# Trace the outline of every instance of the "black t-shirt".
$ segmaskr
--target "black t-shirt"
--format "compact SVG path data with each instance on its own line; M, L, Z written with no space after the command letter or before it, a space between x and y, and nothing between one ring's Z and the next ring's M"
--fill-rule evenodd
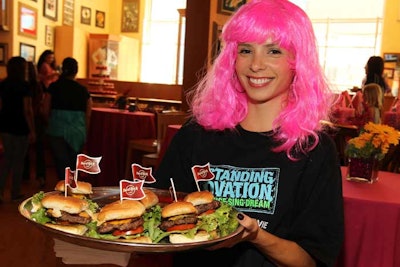
M5 80L0 83L0 96L2 105L0 111L0 131L3 132L16 135L29 135L29 127L26 120L24 113L24 98L31 97L31 92L28 83L24 81L12 81L6 78Z
M87 100L91 97L86 87L77 82L77 81L60 77L57 81L50 84L48 91L51 95L51 109L66 110L77 111L81 111L86 112Z
M199 182L200 190L209 189L218 200L226 201L248 215L257 219L261 228L277 236L294 241L311 254L317 261L319 266L328 266L333 265L340 250L343 238L343 206L340 168L334 143L326 134L320 134L320 143L307 156L303 156L297 161L290 161L284 152L276 153L271 151L275 140L267 133L250 132L238 127L234 130L216 131L206 131L196 123L188 123L175 135L155 175L157 181L154 186L160 188L169 188L172 177L177 191L190 192L198 190L191 171L191 166L209 164L215 177L212 181ZM212 251L202 250L177 254L174 258L174 266L202 266L216 262L223 263L218 266L274 266L268 259L249 243L243 242L231 248Z

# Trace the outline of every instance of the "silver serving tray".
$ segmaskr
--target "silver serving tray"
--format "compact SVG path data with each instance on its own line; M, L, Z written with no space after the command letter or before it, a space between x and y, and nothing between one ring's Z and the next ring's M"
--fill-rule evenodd
M22 216L26 218L28 222L37 227L53 238L78 245L92 248L112 251L123 252L160 253L177 252L203 248L215 245L238 235L243 231L243 227L239 225L238 229L229 235L221 238L202 242L184 243L180 244L162 243L153 244L141 243L135 243L113 240L100 239L77 235L68 233L45 226L32 220L30 216L30 211L26 209L27 204L31 201L32 198L28 198L19 205L19 211ZM94 187L91 199L99 204L100 207L112 202L119 200L119 187ZM160 200L160 205L164 205L173 201L173 199L169 191L152 188L149 188L157 194ZM182 199L185 194L183 193L177 193L177 198ZM52 192L48 192L45 194L55 194L60 192L53 191Z

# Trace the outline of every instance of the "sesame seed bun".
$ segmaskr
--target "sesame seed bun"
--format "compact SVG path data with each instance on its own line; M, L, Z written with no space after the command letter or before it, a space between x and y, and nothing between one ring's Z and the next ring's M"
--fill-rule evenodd
M119 200L112 203L105 205L100 211L97 216L97 218L100 223L112 220L115 220L139 217L143 215L145 211L145 206L140 202L136 200L125 200L119 201Z
M198 205L211 203L214 199L214 197L212 193L208 191L198 191L187 194L183 200L191 203L195 206Z
M81 199L76 198L62 195L54 194L49 194L44 197L41 202L43 206L47 209L53 209L57 210L64 211L71 214L77 214L88 209L90 204L86 201Z
M177 201L169 204L163 207L162 210L161 216L164 218L173 217L173 216L189 214L195 214L197 211L195 207L194 207L192 203L184 201Z
M145 194L145 197L139 201L146 207L144 208L148 209L159 203L159 199L158 197L152 190L144 188L143 190Z
M77 181L77 187L75 188L68 188L68 192L72 193L73 194L86 194L84 195L92 194L92 186L90 183L79 181ZM65 192L65 180L61 180L56 184L55 189L55 190L63 192Z

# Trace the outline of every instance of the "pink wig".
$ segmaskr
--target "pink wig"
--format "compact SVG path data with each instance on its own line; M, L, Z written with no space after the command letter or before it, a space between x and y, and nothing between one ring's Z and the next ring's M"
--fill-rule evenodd
M235 63L238 44L245 42L265 43L268 38L286 49L294 55L294 60L290 62L295 72L295 76L291 86L288 98L282 111L274 122L275 137L280 144L275 149L276 152L285 151L290 159L295 159L297 152L305 153L315 147L319 140L317 132L321 130L320 120L328 118L331 95L327 82L319 63L316 42L311 22L305 12L291 2L284 0L252 0L237 11L224 26L222 34L223 48L210 70L199 83L195 91L191 92L191 110L198 123L207 129L221 130L226 129L232 129L243 120L247 113L247 97L237 78L235 71Z

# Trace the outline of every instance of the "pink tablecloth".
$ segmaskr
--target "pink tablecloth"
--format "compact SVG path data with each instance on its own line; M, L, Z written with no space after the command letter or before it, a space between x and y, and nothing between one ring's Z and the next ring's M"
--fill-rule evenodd
M133 177L124 177L125 173L125 164L128 140L132 139L147 138L156 138L155 116L153 113L141 112L129 112L125 110L121 111L117 109L105 108L93 108L90 127L87 144L87 154L94 157L103 156L100 163L101 173L91 175L88 177L94 186L118 186L121 179L130 179Z
M400 174L385 172L379 172L379 180L373 184L368 184L346 181L346 176L347 168L342 166L344 204L345 216L345 240L342 253L338 261L337 267L396 267L400 266Z

